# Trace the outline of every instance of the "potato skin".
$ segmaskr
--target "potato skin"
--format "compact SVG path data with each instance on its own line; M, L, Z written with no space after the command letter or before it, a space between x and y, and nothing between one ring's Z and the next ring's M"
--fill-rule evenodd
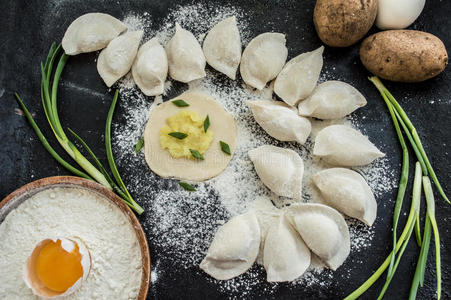
M314 10L314 14L313 18L315 27L318 35L323 42L328 45L334 47L346 47L356 43L367 33L374 23L377 14L378 0L317 0Z
M445 47L442 41L434 35L424 32L412 30L390 30L377 33L370 36L363 41L360 50L360 58L364 66L372 73L384 79L399 82L420 82L436 76L444 70L448 62L448 55Z

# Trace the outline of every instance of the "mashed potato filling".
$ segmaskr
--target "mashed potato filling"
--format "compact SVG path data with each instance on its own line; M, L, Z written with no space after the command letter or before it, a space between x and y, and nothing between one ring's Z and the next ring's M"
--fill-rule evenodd
M209 128L205 134L203 124L206 116L202 119L197 112L189 110L181 110L180 112L166 119L166 124L160 131L160 144L163 149L167 149L173 158L189 158L194 159L189 149L197 150L202 155L210 146L213 139L213 133ZM181 139L168 135L173 132L178 132L187 134L186 138Z

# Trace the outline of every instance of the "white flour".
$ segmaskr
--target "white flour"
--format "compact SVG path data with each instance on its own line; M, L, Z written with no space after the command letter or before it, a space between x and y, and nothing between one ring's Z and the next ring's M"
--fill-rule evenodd
M259 179L247 154L249 150L264 144L270 144L292 149L300 154L305 163L304 184L304 199L308 201L312 200L312 188L309 177L325 167L311 155L314 137L321 128L334 123L345 124L356 127L361 123L351 115L348 119L329 121L312 120L313 126L312 135L304 146L294 143L277 141L265 133L255 121L245 101L267 99L272 98L272 86L260 91L254 91L248 88L239 77L235 82L207 66L205 78L192 82L187 85L168 80L164 95L155 99L145 96L128 80L122 80L118 86L120 93L119 112L122 122L113 125L113 147L118 165L123 172L128 187L138 202L144 206L147 216L142 224L151 238L151 247L159 260L152 260L152 276L151 289L158 290L158 281L163 281L171 276L171 270L164 270L163 265L175 265L193 272L202 273L198 267L218 227L232 216L243 213L256 198L272 199L278 206L290 201L286 199L276 199ZM143 153L135 154L135 145L142 133L147 120L149 108L156 101L167 100L180 94L188 88L209 94L218 101L235 117L238 127L237 148L233 158L226 170L217 177L207 182L196 184L196 192L188 192L180 188L176 180L169 180L160 178L149 170L145 162ZM245 12L233 7L210 7L199 4L178 7L169 12L157 30L144 32L147 39L156 36L163 45L173 36L175 21L179 22L184 28L191 31L201 42L207 31L217 22L232 15L236 15L244 47L252 37L247 28L248 18ZM226 281L217 281L204 274L206 280L215 284L219 291L231 297L248 295L265 297L278 289L279 284L266 282L264 268L255 264L249 271L239 277ZM377 198L393 188L394 176L388 165L388 160L382 159L359 170L367 180ZM353 268L358 268L363 262L353 260L353 253L361 251L370 246L375 230L348 218L351 240L351 254L342 268L348 268L344 276L349 276ZM320 268L313 268L289 286L309 286L326 287L334 283L334 272ZM150 16L129 14L125 21L131 28L149 28ZM320 81L335 79L327 68L326 60ZM296 49L300 52L310 51L314 49ZM144 24L136 24L136 20L142 20Z
M140 288L142 272L141 253L135 232L123 213L106 199L93 192L83 189L69 188L52 188L39 192L31 197L10 213L0 225L0 299L38 299L25 284L22 278L22 270L28 257L39 242L49 237L78 237L83 240L89 251L92 259L91 270L88 277L79 290L62 299L136 299Z

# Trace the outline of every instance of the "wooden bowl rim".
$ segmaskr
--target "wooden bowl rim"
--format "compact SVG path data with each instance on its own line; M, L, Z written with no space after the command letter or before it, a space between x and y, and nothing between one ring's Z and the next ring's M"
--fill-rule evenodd
M110 190L96 182L83 178L72 176L54 176L36 180L25 185L17 189L5 197L0 203L0 210L15 199L28 193L36 189L42 189L46 187L58 185L73 185L94 191L104 196L114 204L125 214L133 228L139 241L142 258L142 274L140 290L137 299L142 300L146 299L150 282L150 253L146 237L142 227L139 221L133 212L123 201L120 197Z

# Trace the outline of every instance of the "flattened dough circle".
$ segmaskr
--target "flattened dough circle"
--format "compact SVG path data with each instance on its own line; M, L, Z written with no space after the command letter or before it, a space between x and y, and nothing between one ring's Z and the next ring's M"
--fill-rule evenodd
M188 91L156 107L152 111L146 126L144 134L144 147L145 159L151 170L160 176L166 178L174 178L192 181L203 181L216 176L222 172L228 164L235 150L236 144L237 127L233 116L229 113L215 100L209 96L201 93ZM205 159L203 161L184 158L180 158L176 159L171 156L168 150L162 148L160 144L160 131L162 127L166 125L166 119L178 113L181 110L191 110L196 111L203 119L208 113L210 121L210 128L214 134L213 140L207 151L203 154ZM232 155L228 155L222 152L219 141L224 141L229 145ZM177 99L181 99L188 103L189 107L178 107L171 102Z

